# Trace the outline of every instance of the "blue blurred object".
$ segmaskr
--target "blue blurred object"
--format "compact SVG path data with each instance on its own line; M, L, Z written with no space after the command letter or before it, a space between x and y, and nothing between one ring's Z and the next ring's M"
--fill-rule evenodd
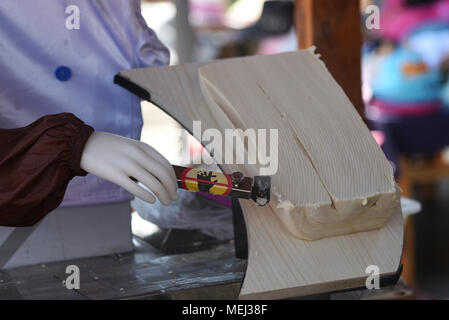
M410 50L400 47L398 47L385 58L380 66L372 85L373 94L378 99L391 102L411 103L426 102L435 100L439 100L440 96L443 77L439 71L428 68L419 54Z
M382 132L385 138L381 146L387 157L393 164L395 168L395 175L399 176L399 169L398 160L400 155L433 155L449 144L449 82L444 84L444 75L447 70L440 69L441 62L449 55L449 0L433 1L409 0L383 0L388 4L397 8L383 12L381 35L400 44L396 49L380 59L376 66L374 58L369 70L372 76L369 81L372 91L372 97L366 107L366 116L370 123L372 129ZM448 108L442 109L443 101ZM422 6L423 1L428 4Z
M449 22L434 22L432 23L426 23L416 29L408 35L406 42L407 47L420 55L424 61L430 68L437 69L442 61L449 53Z
M424 23L420 26L412 30L408 35L409 37L420 33L428 32L432 32L446 30L449 28L449 21L438 21L436 22L426 22Z
M448 80L443 87L441 91L441 99L445 108L446 112L449 112L449 80Z

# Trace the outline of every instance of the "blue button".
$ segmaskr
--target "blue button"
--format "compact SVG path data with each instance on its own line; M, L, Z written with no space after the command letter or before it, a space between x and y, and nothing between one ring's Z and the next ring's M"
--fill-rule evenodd
M55 74L56 78L61 81L68 81L70 78L72 73L70 69L71 68L69 68L65 66L61 66L56 69Z

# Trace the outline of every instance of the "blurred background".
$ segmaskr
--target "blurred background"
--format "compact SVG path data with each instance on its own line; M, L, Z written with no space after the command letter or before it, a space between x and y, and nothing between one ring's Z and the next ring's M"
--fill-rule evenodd
M406 238L403 261L404 265L403 279L427 296L449 299L449 162L449 44L449 0L307 0L275 1L253 0L168 0L164 1L142 1L142 13L148 24L169 48L171 53L171 64L176 64L258 54L271 54L316 45L330 71L351 99L394 167L396 176L405 195L422 203L422 212L406 218ZM144 126L141 139L162 152L172 163L186 165L187 155L198 155L204 152L200 144L181 128L176 122L151 104L143 102Z

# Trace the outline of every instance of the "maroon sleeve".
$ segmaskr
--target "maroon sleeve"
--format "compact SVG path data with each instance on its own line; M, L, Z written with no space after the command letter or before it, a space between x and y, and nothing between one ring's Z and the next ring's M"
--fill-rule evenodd
M94 130L72 114L68 113L44 116L26 127L14 129L0 129L0 226L12 226L16 227L33 225L58 206L62 200L69 182L74 176L83 176L87 174L80 166L81 156L85 145L90 135Z

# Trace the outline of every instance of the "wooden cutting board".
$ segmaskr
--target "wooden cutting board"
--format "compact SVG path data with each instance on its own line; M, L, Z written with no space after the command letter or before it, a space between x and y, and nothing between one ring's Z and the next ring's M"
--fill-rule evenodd
M312 241L305 241L291 235L282 224L276 214L276 202L274 198L270 204L262 208L249 201L241 200L248 236L249 255L247 268L240 294L240 299L276 299L293 297L360 287L364 287L367 277L366 268L370 265L376 265L379 269L382 277L394 275L398 269L402 252L403 234L403 220L399 207L385 227L379 230L364 232ZM121 71L116 79L117 83L157 105L183 125L188 131L192 132L194 120L201 120L203 130L209 128L216 128L222 131L238 127L245 129L249 126L257 128L257 123L248 119L236 117L240 111L222 110L219 105L206 102L200 86L199 69L206 66L202 71L202 77L206 73L214 72L209 63L194 63L175 66L165 66ZM280 143L279 156L282 166L290 166L293 171L300 158L294 152L294 147ZM281 180L287 191L289 188L310 194L310 188L292 175L285 174ZM246 173L255 171L249 165L221 165L226 172L241 171ZM263 109L254 118L270 119L270 117L263 118ZM327 89L322 91L324 96L328 90L336 90L329 83ZM293 120L291 131L299 130ZM265 121L259 128L270 128ZM275 122L274 118L272 127L280 127ZM286 164L285 159L291 159L290 164ZM279 184L278 176L273 179ZM226 77L224 73L216 75ZM231 59L240 63L239 59ZM268 72L264 77L270 77ZM279 171L284 172L281 166ZM264 89L269 92L269 87Z

